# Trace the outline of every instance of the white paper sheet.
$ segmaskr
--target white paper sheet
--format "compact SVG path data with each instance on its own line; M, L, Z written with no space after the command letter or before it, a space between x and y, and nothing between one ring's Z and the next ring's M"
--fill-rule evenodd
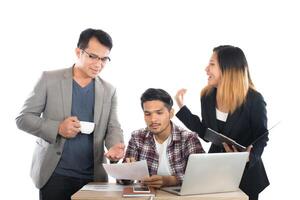
M103 166L107 173L108 174L113 177L117 179L124 179L137 180L141 180L145 177L149 176L148 168L147 163L145 160L141 160L143 161L138 161L130 163L110 164L103 164Z
M80 189L82 190L99 191L123 191L124 186L123 185L111 184L88 184L86 185L82 188Z

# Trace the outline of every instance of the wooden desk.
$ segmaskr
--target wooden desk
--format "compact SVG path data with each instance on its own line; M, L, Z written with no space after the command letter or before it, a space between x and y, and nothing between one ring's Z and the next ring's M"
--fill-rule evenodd
M244 193L242 191L223 193L208 194L198 195L180 196L174 195L170 193L159 190L156 191L156 197L155 195L154 200L177 200L181 199L194 200L248 200L248 196ZM71 198L73 200L122 200L126 199L141 200L149 199L149 197L145 197L123 198L122 196L122 192L120 191L92 191L80 190L74 194ZM94 184L116 184L114 183L91 183Z

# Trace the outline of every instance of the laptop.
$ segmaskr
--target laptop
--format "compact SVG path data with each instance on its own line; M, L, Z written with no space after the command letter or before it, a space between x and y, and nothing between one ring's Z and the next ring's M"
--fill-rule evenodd
M174 194L181 195L205 194L209 193L230 192L239 190L239 186L244 169L249 156L249 152L235 152L229 153L219 153L197 154L190 154L185 172L184 179L181 186L169 187L160 188L163 190Z

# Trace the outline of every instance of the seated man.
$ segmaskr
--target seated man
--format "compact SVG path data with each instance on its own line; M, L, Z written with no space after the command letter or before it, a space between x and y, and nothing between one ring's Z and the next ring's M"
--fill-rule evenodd
M172 108L173 102L171 96L165 91L161 89L157 89L149 88L141 95L141 105L144 112L144 117L147 127L133 132L126 151L124 162L132 162L142 160L146 160L148 165L150 177L147 177L141 182L145 185L152 187L159 188L165 186L169 186L181 184L185 170L189 155L195 153L205 153L197 136L194 132L188 131L174 124L171 120L174 114L174 110Z

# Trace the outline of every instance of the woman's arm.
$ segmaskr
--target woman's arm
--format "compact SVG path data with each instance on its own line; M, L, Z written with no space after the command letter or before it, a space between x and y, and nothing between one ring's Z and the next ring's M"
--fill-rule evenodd
M268 131L267 126L267 115L266 104L261 94L257 93L257 94L254 99L251 108L251 125L252 132L254 135L254 140L262 135ZM250 162L254 162L258 160L260 160L260 158L263 152L264 148L267 144L268 138L268 134L267 134L263 137L254 143L253 146L250 156Z
M198 116L191 113L191 111L185 106L183 106L177 113L176 115L179 120L189 129L192 131L196 132L199 136L199 137L203 139L206 127L203 124Z

